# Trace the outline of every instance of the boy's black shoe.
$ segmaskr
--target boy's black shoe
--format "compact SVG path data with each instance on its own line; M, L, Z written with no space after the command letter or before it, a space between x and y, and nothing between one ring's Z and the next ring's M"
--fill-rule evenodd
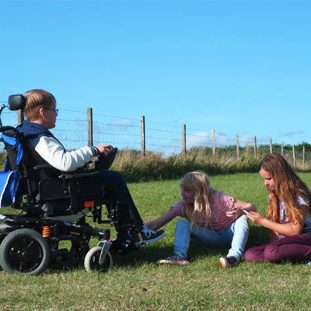
M235 257L231 256L227 257L222 257L219 259L219 263L221 267L221 268L225 269L226 268L231 268L237 265L238 265L238 261Z

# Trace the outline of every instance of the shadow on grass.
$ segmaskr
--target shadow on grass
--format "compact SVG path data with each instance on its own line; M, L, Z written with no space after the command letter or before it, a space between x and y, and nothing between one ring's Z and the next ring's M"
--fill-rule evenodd
M174 245L160 245L155 244L145 247L143 250L131 251L125 254L123 253L112 253L114 266L121 267L135 267L140 265L156 263L160 259L165 258L173 254ZM225 256L227 253L229 248L220 248L203 245L203 244L192 239L188 252L190 261L193 262L203 257L216 256ZM246 249L254 246L268 243L270 240L270 231L258 226L251 226L248 242L247 241ZM61 263L60 265L49 268L51 272L69 272L75 269L84 269L83 260L76 262L74 265L69 262Z
M134 252L124 255L117 254L114 260L117 266L134 266L146 263L154 263L158 260L169 256L173 254L174 245L157 246L156 244L143 250ZM225 256L227 253L229 248L221 247L223 248L207 246L195 240L191 240L191 242L188 253L189 259L193 262L200 258L204 257L213 256ZM249 238L246 247L246 249L259 245L269 243L270 239L270 231L262 227L256 226L251 226L250 231Z
M271 234L270 230L267 230L266 228L258 226L251 226L248 240L246 247L246 249L256 246L269 243L271 239Z

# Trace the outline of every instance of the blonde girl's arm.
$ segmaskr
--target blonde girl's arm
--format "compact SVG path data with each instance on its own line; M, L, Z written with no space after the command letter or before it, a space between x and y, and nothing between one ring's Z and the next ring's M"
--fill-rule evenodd
M292 236L297 235L301 233L303 228L303 224L298 223L294 222L290 222L285 224L281 224L270 220L256 212L252 212L247 213L248 218L252 220L255 223L273 231L281 235L288 236ZM307 214L308 208L307 206L302 206L303 210L304 216Z
M157 230L168 223L169 222L177 216L170 210L169 210L157 218L151 221L145 223L145 224L149 229L153 230Z
M250 203L238 200L235 200L231 209L226 213L227 217L229 217L233 219L235 219L243 214L245 214L251 211L255 211L256 210L256 206Z

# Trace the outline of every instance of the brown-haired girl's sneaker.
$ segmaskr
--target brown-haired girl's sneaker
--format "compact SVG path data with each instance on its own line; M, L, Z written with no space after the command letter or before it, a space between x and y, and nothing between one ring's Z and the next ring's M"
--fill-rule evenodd
M231 268L237 265L238 265L238 261L235 257L231 256L227 257L222 257L219 259L219 263L221 267L221 268L225 269L226 268Z
M185 258L175 255L171 256L170 256L164 259L161 259L156 262L159 264L167 264L184 265L188 265L189 263L189 261Z

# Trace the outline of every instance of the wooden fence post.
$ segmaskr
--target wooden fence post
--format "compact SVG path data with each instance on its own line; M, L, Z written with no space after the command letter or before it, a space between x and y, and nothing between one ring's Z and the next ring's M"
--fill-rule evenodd
M187 153L186 140L186 124L183 124L182 131L182 151L185 159L187 157Z
M293 165L295 168L296 164L295 150L295 146L294 144L292 149L293 155Z
M257 150L257 139L255 135L254 140L254 157L257 157L257 153L258 155Z
M305 163L305 145L303 145L303 149L302 160L304 166Z
M281 155L284 156L284 143L282 143L281 146Z
M213 129L212 138L212 153L213 157L215 155L216 141L216 131L217 130Z
M146 154L146 150L145 133L145 116L141 116L141 154L144 158Z
M272 144L272 140L271 138L269 143L270 147L270 153L274 152L273 151Z
M93 146L93 117L92 108L87 108L87 115L88 131L88 146Z
M236 138L236 155L237 161L240 157L240 145L239 136L237 133Z

